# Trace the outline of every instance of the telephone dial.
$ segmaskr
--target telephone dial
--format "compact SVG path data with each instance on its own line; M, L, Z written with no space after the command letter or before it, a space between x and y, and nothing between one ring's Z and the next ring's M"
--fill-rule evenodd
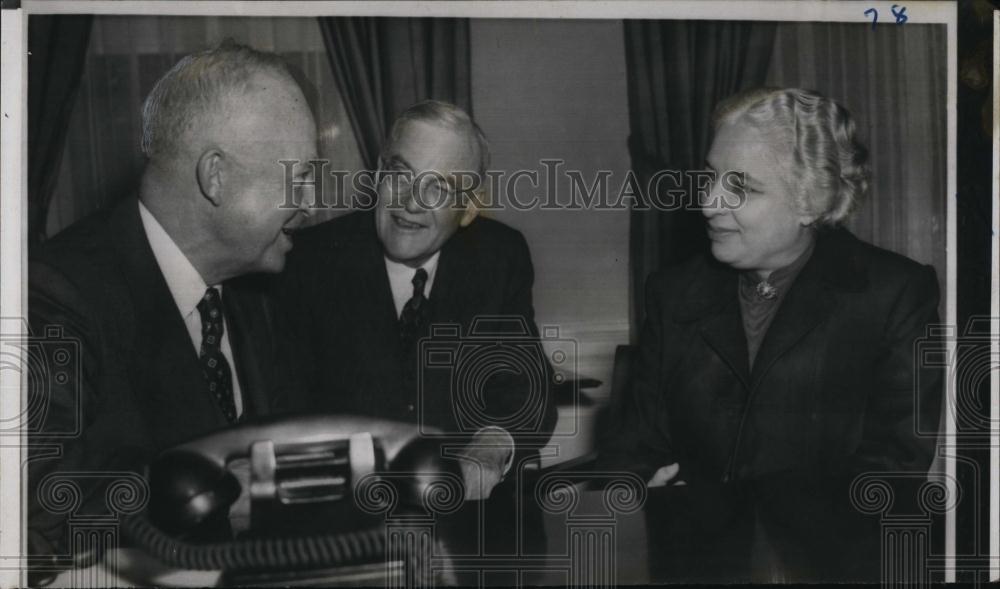
M355 505L354 490L360 481L391 474L401 509L422 510L429 486L443 480L461 481L461 470L456 461L442 458L440 441L420 436L416 425L359 416L312 415L239 425L172 448L157 457L149 467L150 501L145 511L125 521L125 531L130 540L169 566L195 570L252 571L298 570L382 563L386 555L382 515L364 512Z

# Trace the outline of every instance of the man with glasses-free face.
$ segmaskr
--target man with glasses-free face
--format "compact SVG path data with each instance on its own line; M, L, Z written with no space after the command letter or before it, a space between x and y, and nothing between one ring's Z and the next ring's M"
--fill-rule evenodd
M53 380L39 372L35 388L45 391L48 411L41 428L32 432L28 479L28 552L34 555L69 555L76 538L69 512L51 507L64 481L77 490L80 514L106 514L115 483L137 477L158 453L188 440L282 411L282 386L294 387L281 356L285 351L264 284L264 275L281 272L292 244L291 233L303 224L306 207L281 207L285 196L281 160L308 161L316 157L316 123L301 89L282 57L226 41L217 47L185 57L157 81L142 108L144 168L133 194L106 195L115 204L80 221L33 250L29 267L29 317L33 333L46 334L53 327L69 343L67 379ZM35 560L47 575L62 556ZM306 175L308 166L295 166L296 178Z
M532 303L533 270L527 243L519 232L499 222L478 215L479 189L488 162L488 145L481 131L463 110L444 102L426 101L409 107L395 122L380 155L377 187L378 201L373 210L361 210L299 232L279 288L278 301L296 341L303 343L303 370L312 385L304 410L361 414L414 423L463 437L486 433L504 441L508 450L498 461L503 468L480 488L467 489L467 497L487 497L500 474L518 458L534 453L519 441L543 442L555 427L556 413L547 388L553 372L542 356L530 374L494 373L474 384L482 390L454 389L449 377L461 369L457 360L453 370L421 370L421 347L433 334L432 325L457 326L462 336L454 344L460 349L478 318L499 316L528 327L519 340L538 338ZM483 357L487 371L494 357ZM511 455L512 442L518 451Z

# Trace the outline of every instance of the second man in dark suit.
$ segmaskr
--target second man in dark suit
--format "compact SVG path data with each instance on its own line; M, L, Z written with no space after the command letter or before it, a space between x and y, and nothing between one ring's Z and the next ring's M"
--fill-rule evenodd
M539 349L532 303L533 270L528 247L521 233L499 222L479 217L470 180L484 177L489 149L481 131L464 111L444 102L426 101L410 107L394 124L381 154L375 210L355 212L297 234L296 249L282 278L281 301L314 367L311 408L373 415L413 422L456 434L470 434L489 426L501 427L521 442L543 443L555 426L556 414L548 389L552 370ZM455 354L437 364L426 356L428 342L441 342L442 326Z

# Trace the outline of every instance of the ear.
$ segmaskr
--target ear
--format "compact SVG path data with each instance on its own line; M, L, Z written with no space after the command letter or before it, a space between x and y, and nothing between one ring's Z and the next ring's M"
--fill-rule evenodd
M218 148L211 148L204 151L197 161L196 170L197 179L202 195L216 206L220 205L222 199L224 154Z
M815 224L819 217L818 215L799 215L799 221L802 226L807 228L816 226Z
M480 194L476 193L476 197L468 199L467 200L460 222L460 227L466 227L474 220L479 213L479 209L477 205Z

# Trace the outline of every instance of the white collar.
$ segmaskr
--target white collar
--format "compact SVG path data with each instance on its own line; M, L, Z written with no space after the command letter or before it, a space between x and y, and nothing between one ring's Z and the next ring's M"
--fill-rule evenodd
M142 223L155 258L178 309L185 320L196 310L208 287L198 272L162 226L140 200L139 209ZM221 293L221 285L216 287Z
M406 302L413 294L412 280L416 269L383 256L397 312L399 314ZM440 255L440 251L433 254L421 267L427 272L428 276L424 289L424 296L429 298L435 277Z
M410 283L417 268L414 268L402 263L396 262L384 256L387 271L391 279L399 277L405 277L405 282ZM425 263L419 266L427 272L428 276L427 282L425 288L425 296L429 295L431 284L433 283L440 256L440 250L432 255Z

